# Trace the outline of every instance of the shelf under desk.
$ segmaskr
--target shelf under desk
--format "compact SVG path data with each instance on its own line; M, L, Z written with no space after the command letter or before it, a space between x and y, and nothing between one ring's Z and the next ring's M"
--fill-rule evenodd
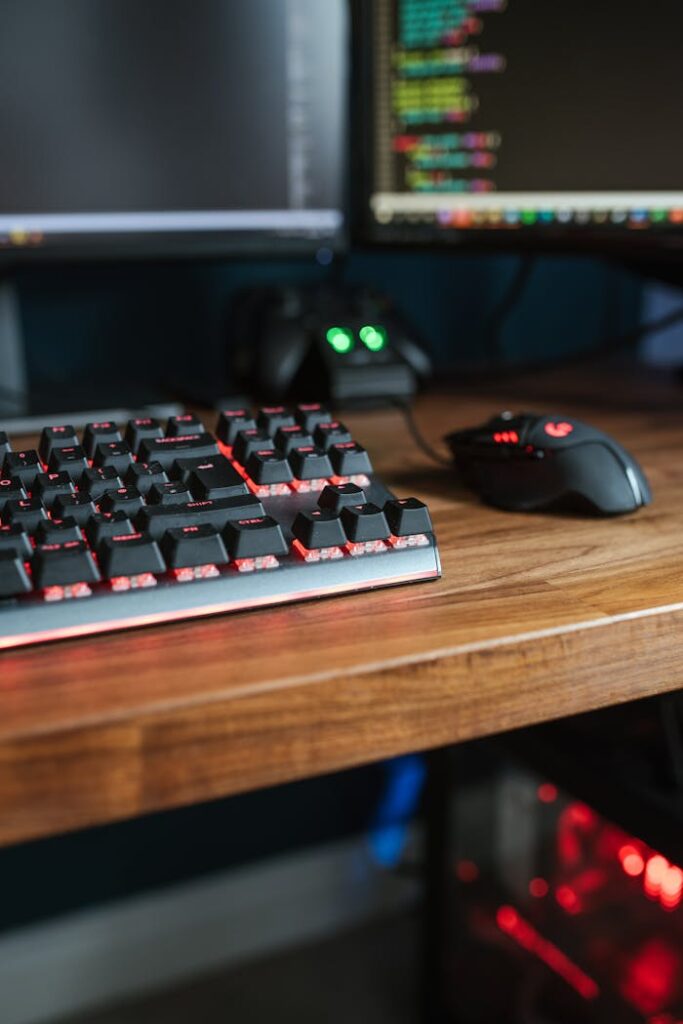
M632 516L609 520L504 513L482 507L447 471L430 463L412 444L398 411L374 412L344 416L370 451L378 472L400 496L417 495L430 503L445 573L437 582L10 651L0 655L0 843L7 844L218 797L531 724L675 689L683 675L683 400L633 411L574 401L565 392L559 411L579 416L614 434L640 458L653 486L656 503ZM501 398L463 395L422 397L415 413L427 436L436 442L448 429L477 422L501 408ZM536 399L518 404L549 411L553 402Z

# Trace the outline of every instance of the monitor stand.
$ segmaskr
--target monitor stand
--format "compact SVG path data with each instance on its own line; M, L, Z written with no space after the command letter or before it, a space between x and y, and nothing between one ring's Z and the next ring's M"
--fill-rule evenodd
M14 417L26 414L29 407L28 383L18 291L12 280L0 280L0 418Z
M30 392L19 296L15 281L0 278L0 428L10 433L31 433L42 428L46 422L67 422L76 428L84 426L88 421L108 419L122 422L135 415L148 415L163 418L184 412L184 405L174 400L167 400L126 384L117 394L97 394L86 409L82 404L82 393L75 390L72 396L62 388L56 389L57 405L44 395L38 396ZM120 394L130 405L116 402Z

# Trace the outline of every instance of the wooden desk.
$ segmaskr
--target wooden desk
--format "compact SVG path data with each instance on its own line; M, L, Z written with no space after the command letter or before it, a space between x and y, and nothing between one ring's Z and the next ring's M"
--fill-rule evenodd
M429 463L413 445L397 412L379 412L347 417L357 437L369 447L379 472L402 495L416 494L431 504L445 573L439 582L21 650L0 655L0 842L6 844L208 799L556 718L674 689L683 675L683 417L680 398L634 411L603 409L615 386L605 388L600 411L564 398L560 411L581 416L615 434L640 457L655 490L655 505L633 516L609 521L503 513L481 507L447 472ZM501 407L501 398L471 395L422 399L416 412L426 434L435 441L448 429L478 421Z

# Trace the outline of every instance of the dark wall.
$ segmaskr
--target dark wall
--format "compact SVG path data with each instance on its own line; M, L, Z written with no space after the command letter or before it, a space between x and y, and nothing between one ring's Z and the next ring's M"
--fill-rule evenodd
M225 337L232 293L247 284L319 281L330 272L311 261L250 261L243 262L95 265L23 269L17 273L32 384L38 391L67 383L92 390L93 404L97 406L97 381L107 380L122 403L131 382L143 383L170 394L179 380L215 380L215 370L225 365ZM477 359L488 315L505 292L519 265L517 256L469 257L441 254L353 252L342 270L347 281L367 283L386 290L413 320L433 352L437 366L444 368ZM620 333L638 320L639 284L624 271L586 258L539 257L520 301L506 322L502 340L509 361L542 360L594 347L605 337Z

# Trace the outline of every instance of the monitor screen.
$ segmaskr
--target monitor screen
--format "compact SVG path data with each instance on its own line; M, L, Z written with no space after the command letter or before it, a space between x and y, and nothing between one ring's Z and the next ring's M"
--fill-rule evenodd
M347 14L345 0L0 0L0 252L164 250L271 248L275 244L310 247L338 242L343 225Z
M364 86L365 142L361 210L364 233L376 240L460 241L503 236L574 239L600 236L623 240L642 234L677 245L683 236L683 134L677 129L683 104L683 77L680 67L683 32L682 0L651 0L645 7L635 0L573 0L569 5L542 0L376 0L370 5L359 4L359 44Z

